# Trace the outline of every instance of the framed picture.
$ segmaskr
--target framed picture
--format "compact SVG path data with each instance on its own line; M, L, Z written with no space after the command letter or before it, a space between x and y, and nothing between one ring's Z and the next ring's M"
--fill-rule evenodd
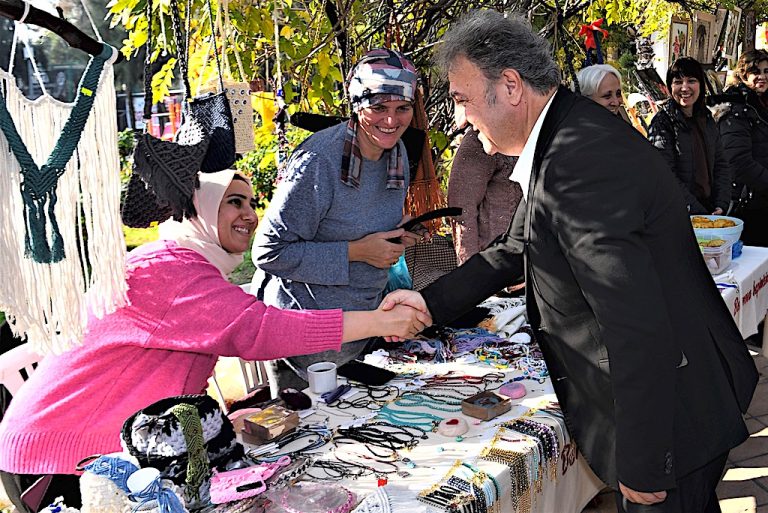
M688 21L674 16L671 23L669 41L669 58L668 65L670 65L678 58L688 55L689 28Z
M715 27L715 23L716 19L714 15L701 11L697 11L694 16L691 35L690 48L690 56L694 58L702 64L710 63L712 61L713 53L712 33Z
M716 10L715 21L714 26L712 34L712 46L713 52L717 52L723 45L721 38L721 36L724 30L725 24L728 14L728 9L721 8Z
M663 79L659 75L655 68L652 67L640 70L633 70L635 71L639 86L642 91L655 102L656 102L669 98L669 93Z
M723 47L723 57L731 59L735 59L738 58L737 52L739 32L741 17L741 8L735 8L728 11L728 15L724 26Z
M711 63L703 63L702 66L707 84L704 84L706 94L709 95L722 94L724 84L721 80L720 76Z

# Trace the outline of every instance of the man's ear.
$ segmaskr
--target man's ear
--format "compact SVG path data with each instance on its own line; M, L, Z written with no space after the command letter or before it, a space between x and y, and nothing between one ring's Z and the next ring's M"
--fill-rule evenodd
M511 68L507 68L502 72L501 77L502 82L506 90L508 99L512 105L517 106L522 101L523 93L523 83L521 75L516 70Z

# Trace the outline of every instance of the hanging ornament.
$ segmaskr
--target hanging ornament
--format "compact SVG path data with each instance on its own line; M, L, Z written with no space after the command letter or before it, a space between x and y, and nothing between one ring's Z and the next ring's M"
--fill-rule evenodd
M585 46L586 56L584 66L589 66L593 64L603 64L604 62L601 46L601 41L608 37L608 31L600 27L604 20L601 18L589 24L582 25L578 35L585 37Z

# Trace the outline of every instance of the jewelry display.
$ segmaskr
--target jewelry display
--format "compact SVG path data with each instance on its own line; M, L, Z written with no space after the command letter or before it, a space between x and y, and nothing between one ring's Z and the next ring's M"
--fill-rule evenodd
M376 418L398 426L408 426L421 428L432 431L444 418L428 413L391 409L388 404L380 410Z
M442 421L437 428L437 432L443 436L454 437L458 437L467 433L469 429L466 420L459 418L450 418Z
M297 456L306 454L312 452L328 443L331 438L331 432L327 429L309 429L305 427L296 430L274 441L277 445L276 450L280 452L276 454L262 455L254 455L253 451L249 454L260 462L275 462L286 456L292 459ZM304 445L294 446L295 442L303 441ZM290 446L290 450L285 449Z
M438 394L428 394L424 392L408 392L394 401L394 404L401 407L423 407L435 410L449 412L456 412L461 411L461 399L456 399L448 395Z

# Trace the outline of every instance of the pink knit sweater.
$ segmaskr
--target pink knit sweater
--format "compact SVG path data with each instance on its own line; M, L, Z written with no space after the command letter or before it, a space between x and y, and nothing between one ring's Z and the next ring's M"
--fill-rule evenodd
M84 345L61 355L46 358L13 399L0 425L0 469L13 473L36 474L73 474L78 461L89 455L120 451L120 429L125 419L136 411L164 397L203 392L219 355L263 360L339 349L342 333L342 312L338 310L310 311L279 310L265 305L224 279L218 270L200 255L168 241L157 241L134 250L128 257L129 305L101 319L91 318Z

